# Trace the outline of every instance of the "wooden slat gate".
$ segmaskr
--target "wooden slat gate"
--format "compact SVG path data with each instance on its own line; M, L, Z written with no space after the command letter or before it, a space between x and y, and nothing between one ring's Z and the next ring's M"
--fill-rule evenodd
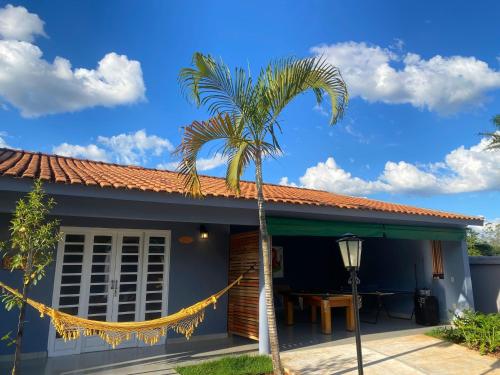
M248 273L242 282L234 287L229 291L228 308L228 333L246 337L251 339L258 340L259 310L259 232L255 231L231 235L230 245L229 276L229 283L234 280L251 266L254 265L255 269Z

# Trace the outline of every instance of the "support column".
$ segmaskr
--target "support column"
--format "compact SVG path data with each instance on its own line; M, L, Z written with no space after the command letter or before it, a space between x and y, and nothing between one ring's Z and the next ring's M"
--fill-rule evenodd
M462 240L461 244L462 258L463 265L464 269L464 275L463 290L469 309L475 310L474 298L473 293L471 275L470 269L469 258L466 240Z
M264 355L270 354L270 348L268 330L268 324L266 308L264 277L263 262L262 255L262 251L259 239L259 354Z

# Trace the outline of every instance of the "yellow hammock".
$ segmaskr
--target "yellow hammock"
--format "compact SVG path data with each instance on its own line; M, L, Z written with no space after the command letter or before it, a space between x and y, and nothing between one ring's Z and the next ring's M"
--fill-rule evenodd
M169 328L189 339L195 329L203 320L206 307L213 304L215 309L217 300L234 286L242 280L247 271L226 287L209 297L171 315L147 321L137 322L105 322L86 319L68 314L49 307L41 303L28 298L26 300L27 304L39 311L42 318L46 315L50 317L53 325L58 333L65 341L78 339L82 334L86 336L97 335L114 348L122 342L131 338L133 333L140 340L150 345L156 344ZM17 297L22 298L21 292L6 285L0 281L0 286Z

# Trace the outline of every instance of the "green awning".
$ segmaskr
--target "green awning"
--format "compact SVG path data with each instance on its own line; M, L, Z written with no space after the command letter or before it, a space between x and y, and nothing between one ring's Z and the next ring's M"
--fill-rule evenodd
M313 220L275 217L267 217L268 233L275 236L316 236L339 237L346 233L352 233L360 237L371 237L380 238L384 237L392 239L429 240L439 240L462 241L465 237L465 229L459 228L448 228L396 225L390 225L371 223Z
M335 237L340 236L346 233L352 233L362 237L383 237L383 225L379 224L329 221L298 219L273 217L267 217L268 234L278 236L322 236Z
M462 241L465 237L465 229L457 228L445 228L427 227L415 226L393 225L384 225L385 229L384 230L386 238L397 239L427 240Z

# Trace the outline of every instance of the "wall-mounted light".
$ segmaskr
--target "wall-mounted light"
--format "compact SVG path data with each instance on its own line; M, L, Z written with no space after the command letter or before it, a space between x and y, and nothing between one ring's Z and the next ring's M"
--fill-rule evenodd
M200 233L200 238L203 239L208 239L209 235L208 231L204 225L200 225L199 231Z

